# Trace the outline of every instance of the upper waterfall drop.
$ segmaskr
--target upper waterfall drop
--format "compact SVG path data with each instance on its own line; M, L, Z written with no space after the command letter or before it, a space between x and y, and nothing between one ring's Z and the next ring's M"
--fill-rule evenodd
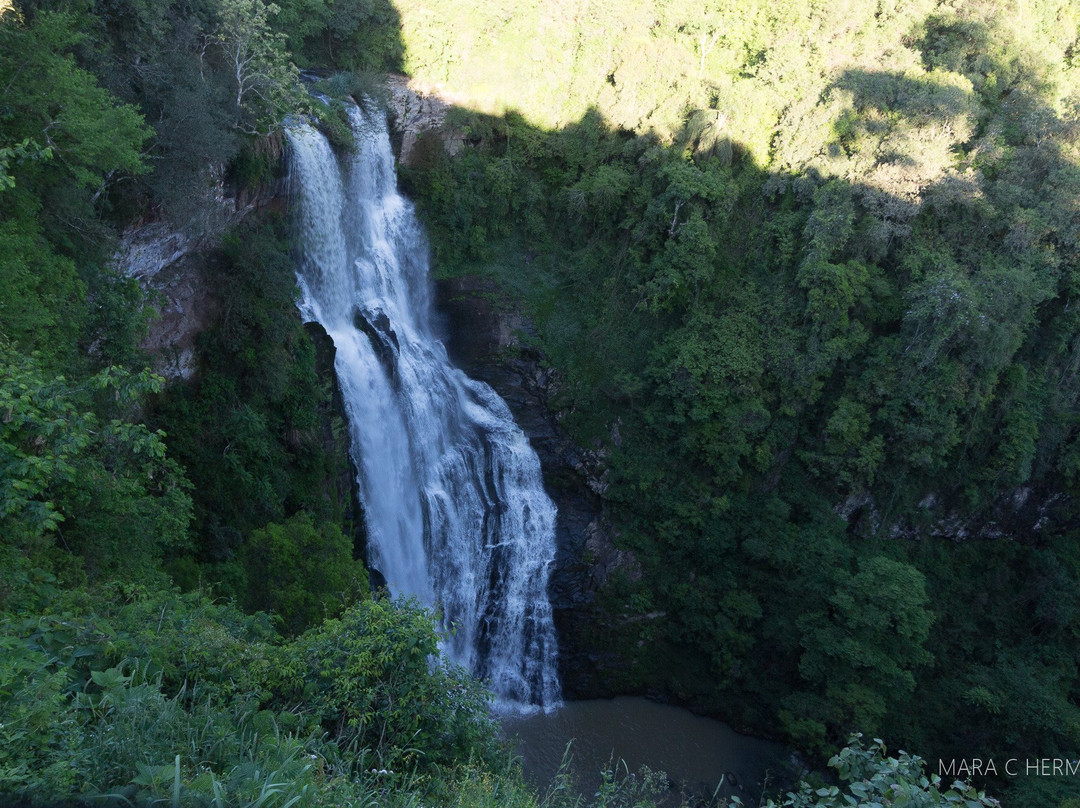
M394 164L384 115L370 106L349 105L348 111L357 146L355 153L338 156L318 130L301 122L287 129L300 244L298 273L302 315L323 325L337 347L336 370L347 408L361 500L366 514L370 563L384 574L392 596L412 596L441 610L448 655L488 682L503 708L553 707L559 703L555 635L546 585L555 554L555 508L543 489L539 460L505 404L492 389L451 366L444 347L431 330L427 245L411 204L397 192Z

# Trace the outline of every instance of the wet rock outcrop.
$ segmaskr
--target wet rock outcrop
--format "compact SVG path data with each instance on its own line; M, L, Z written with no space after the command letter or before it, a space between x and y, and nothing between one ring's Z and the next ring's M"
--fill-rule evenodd
M1046 535L1077 528L1078 524L1073 500L1067 493L1047 485L1024 485L1014 489L1002 491L990 505L973 514L954 494L951 498L935 491L928 492L914 509L891 521L883 520L878 502L869 493L848 496L833 509L848 525L848 530L856 535L870 537L884 534L890 538L914 541L931 538L955 541L1012 539L1024 543L1040 542Z
M366 534L363 509L356 481L359 472L351 456L351 441L346 410L342 392L335 369L336 348L332 339L321 324L307 321L303 326L315 349L316 372L323 385L329 388L330 394L327 402L319 407L319 419L324 450L334 463L327 484L332 502L336 503L344 533L352 539L354 552L357 558L366 558ZM386 582L377 571L369 570L370 584L373 590L385 586Z

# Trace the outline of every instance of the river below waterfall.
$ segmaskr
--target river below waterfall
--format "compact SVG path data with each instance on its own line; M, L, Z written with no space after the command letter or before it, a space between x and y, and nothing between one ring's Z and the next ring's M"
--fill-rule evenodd
M673 706L655 703L643 698L623 696L612 699L566 702L555 712L505 717L502 723L504 737L512 741L522 758L526 778L543 793L549 787L562 762L567 743L573 740L570 773L581 793L592 796L600 782L600 772L613 761L624 760L630 773L644 766L668 774L673 805L683 798L710 798L724 778L718 794L724 796L736 795L749 805L756 805L767 778L774 788L777 778L785 779L789 768L787 750L779 744L739 734L726 725Z

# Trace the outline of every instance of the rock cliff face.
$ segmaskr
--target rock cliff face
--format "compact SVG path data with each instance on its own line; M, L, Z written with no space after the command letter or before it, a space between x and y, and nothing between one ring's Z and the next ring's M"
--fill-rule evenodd
M411 164L420 143L427 137L434 137L451 154L456 153L463 143L461 135L447 129L445 123L448 110L457 99L453 96L442 93L436 88L415 83L406 76L390 75L386 80L390 118L396 137L401 140L397 159L404 164Z
M154 358L154 369L168 380L191 379L197 367L196 342L197 335L210 326L220 311L221 306L205 276L206 263L205 255L194 250L186 236L155 223L125 237L125 247L132 251L134 243L141 245L134 248L154 255L150 271L132 271L132 264L125 265L125 272L138 279L143 288L150 293L157 316L151 323L141 346ZM144 254L130 259L137 266L143 265L148 256ZM178 248L162 255L172 243Z
M1067 494L1047 486L1024 485L1014 489L1002 491L992 504L976 515L972 515L959 504L946 502L937 492L929 492L912 512L894 520L883 522L878 502L867 493L849 497L835 507L834 511L846 521L852 534L869 537L884 534L894 539L918 540L924 536L958 542L970 540L991 540L1011 538L1021 542L1038 542L1049 528L1056 532L1077 528L1074 504Z
M583 640L597 629L599 589L617 569L632 578L640 574L631 554L616 548L602 493L606 487L604 458L597 452L580 449L567 437L548 401L558 390L558 375L545 366L542 355L528 344L532 326L490 280L469 276L439 281L436 285L436 306L443 318L445 342L453 362L471 376L487 383L505 400L539 456L547 490L559 510L556 529L557 557L549 588L560 644L560 673L566 697L585 698L614 695L605 688L603 668L620 663L591 651Z
M223 183L219 184L201 220L182 229L163 221L136 225L125 231L113 262L118 271L139 281L157 312L142 345L154 358L156 371L170 381L192 378L197 368L196 337L214 321L222 306L206 276L207 257L227 230L252 212L270 206L283 207L283 181L267 184L256 193L232 192Z

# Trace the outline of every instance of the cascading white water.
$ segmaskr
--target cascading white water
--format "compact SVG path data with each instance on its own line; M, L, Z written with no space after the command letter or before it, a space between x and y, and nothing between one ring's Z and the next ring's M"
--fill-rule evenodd
M488 682L503 708L551 707L559 703L555 636L546 586L555 552L555 508L543 489L538 459L501 398L488 386L451 367L444 347L431 330L426 242L410 203L398 194L392 154L383 114L350 104L349 115L357 143L355 153L338 157L320 132L302 122L288 129L300 243L301 312L324 327L337 348L336 370L345 399L368 534L369 562L385 576L392 596L412 596L442 611L448 655Z

